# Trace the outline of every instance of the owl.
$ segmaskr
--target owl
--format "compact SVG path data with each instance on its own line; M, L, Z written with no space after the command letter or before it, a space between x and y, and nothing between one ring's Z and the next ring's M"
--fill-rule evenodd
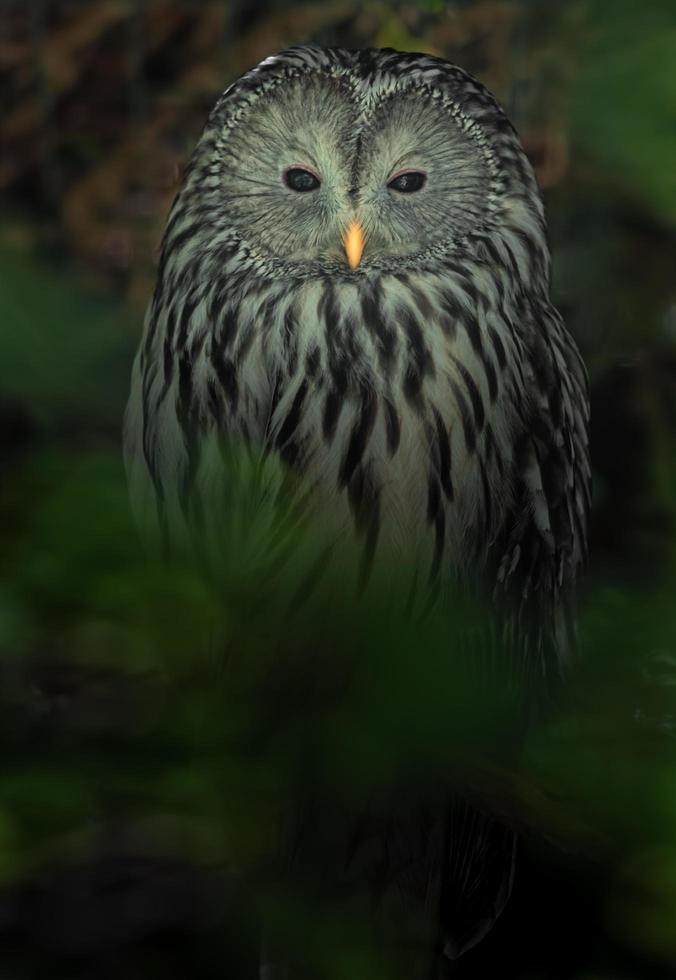
M536 685L559 677L572 648L574 588L585 555L590 493L587 376L579 353L550 298L550 261L541 194L516 132L492 95L466 72L437 57L413 53L298 46L264 60L223 92L208 120L167 221L155 287L134 369L125 425L125 457L133 505L146 534L168 551L217 540L232 472L223 465L223 446L240 445L289 469L325 518L332 540L350 539L359 555L354 574L363 588L376 568L402 559L415 568L420 589L442 591L447 581L476 582L490 602L517 670ZM455 801L443 835L409 833L401 869L391 869L396 887L435 902L445 957L456 957L483 937L505 904L512 881L513 835L485 815ZM392 838L385 849L391 857L398 849Z

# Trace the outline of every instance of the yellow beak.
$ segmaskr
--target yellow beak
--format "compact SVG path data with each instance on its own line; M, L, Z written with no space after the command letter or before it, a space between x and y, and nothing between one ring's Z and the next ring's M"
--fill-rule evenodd
M356 221L352 221L345 232L343 239L344 246L349 265L351 269L356 269L360 262L364 246L365 239L364 232L361 225Z

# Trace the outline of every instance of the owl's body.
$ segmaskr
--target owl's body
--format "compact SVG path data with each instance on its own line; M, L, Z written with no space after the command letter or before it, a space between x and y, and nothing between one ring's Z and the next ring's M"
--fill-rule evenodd
M530 674L557 670L569 644L566 627L577 571L584 558L589 492L586 377L578 352L549 299L549 260L542 205L533 174L509 122L485 88L458 69L432 57L384 51L353 52L305 47L268 59L226 91L210 118L171 214L163 245L159 276L134 374L126 427L126 455L132 493L141 521L172 547L198 538L217 541L226 476L212 447L238 441L293 468L336 542L347 537L360 543L359 581L366 582L374 565L399 558L421 569L420 581L437 588L452 577L480 581L522 640L521 665ZM356 261L342 249L354 222L359 230Z

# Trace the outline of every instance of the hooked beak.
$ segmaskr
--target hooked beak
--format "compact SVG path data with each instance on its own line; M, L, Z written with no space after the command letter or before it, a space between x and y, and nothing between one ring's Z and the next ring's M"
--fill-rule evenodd
M355 220L350 223L343 237L343 242L349 265L352 270L356 269L360 262L364 246L365 238L364 232L360 223Z

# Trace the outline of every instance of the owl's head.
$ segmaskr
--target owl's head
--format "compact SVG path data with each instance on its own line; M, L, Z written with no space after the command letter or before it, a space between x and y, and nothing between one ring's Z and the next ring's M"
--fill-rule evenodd
M417 266L471 246L472 240L508 226L543 240L542 207L533 174L510 124L488 90L461 70L436 57L383 50L351 51L298 46L264 61L227 90L214 109L195 154L180 200L186 214L199 212L203 247L235 246L267 274L305 276L326 273L353 276L367 275L372 270Z

